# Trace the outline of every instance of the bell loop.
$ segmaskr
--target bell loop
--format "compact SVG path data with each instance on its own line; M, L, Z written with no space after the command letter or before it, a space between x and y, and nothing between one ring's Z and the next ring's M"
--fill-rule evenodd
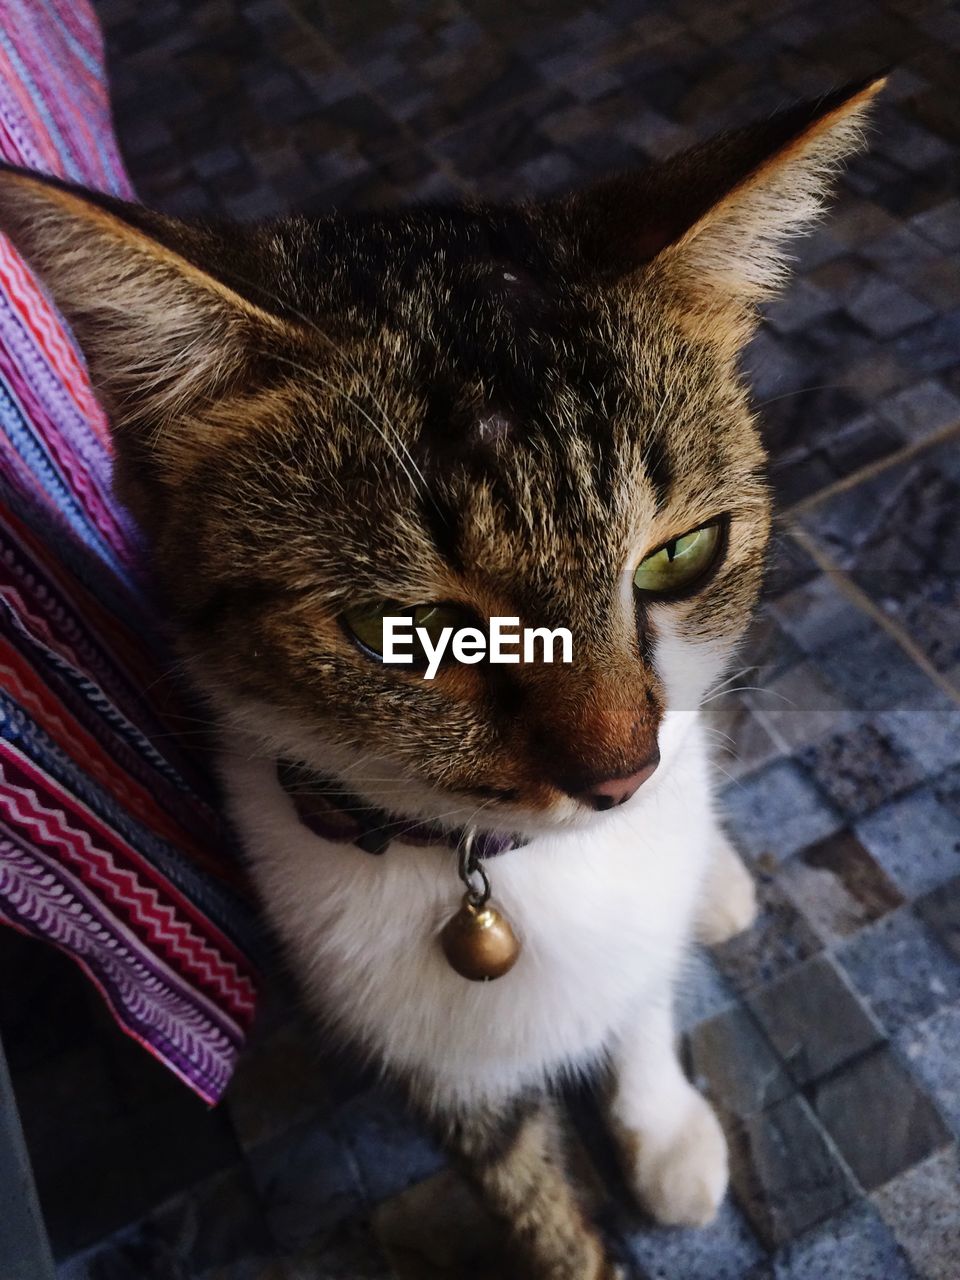
M491 897L491 884L476 847L475 828L466 828L461 837L458 846L458 875L465 887L469 903L477 911L482 910ZM478 877L480 882L479 888L474 881Z

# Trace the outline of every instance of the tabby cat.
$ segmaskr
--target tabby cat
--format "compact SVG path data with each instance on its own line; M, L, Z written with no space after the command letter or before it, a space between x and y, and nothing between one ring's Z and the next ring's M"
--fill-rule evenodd
M145 530L186 662L222 726L222 779L266 912L284 942L307 999L327 1025L383 1067L462 1163L510 1237L515 1276L588 1280L616 1273L564 1174L550 1086L598 1063L607 1070L610 1125L636 1198L659 1223L708 1223L728 1184L725 1138L712 1109L686 1079L675 1054L670 994L692 936L720 941L751 923L753 883L717 824L700 706L733 654L758 596L770 520L763 449L736 362L762 300L782 282L785 243L815 220L837 164L859 144L864 116L882 81L874 80L721 137L659 166L538 203L453 205L232 226L185 222L10 168L0 173L0 226L11 235L74 329L116 433L116 489ZM445 663L433 678L379 659L380 618L408 611L426 627L504 616L573 633L573 662ZM463 831L476 829L497 906L523 946L513 969L495 982L470 983L448 965L437 937L461 899L453 848Z

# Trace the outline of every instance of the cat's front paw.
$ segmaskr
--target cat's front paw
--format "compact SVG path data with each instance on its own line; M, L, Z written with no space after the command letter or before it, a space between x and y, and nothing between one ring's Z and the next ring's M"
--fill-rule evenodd
M757 899L754 881L740 857L724 837L720 836L712 855L697 914L696 933L698 941L709 946L718 945L752 927L757 914Z
M728 1160L726 1139L712 1108L691 1086L682 1115L674 1125L633 1135L631 1179L635 1193L643 1206L662 1225L704 1226L714 1218L726 1192L728 1180Z

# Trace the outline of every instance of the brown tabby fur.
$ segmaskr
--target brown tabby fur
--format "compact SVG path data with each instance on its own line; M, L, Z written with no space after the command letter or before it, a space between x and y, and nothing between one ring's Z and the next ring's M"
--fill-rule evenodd
M675 626L689 639L735 641L757 597L770 519L763 451L735 361L760 299L775 285L783 212L821 188L824 174L845 151L875 84L794 109L644 174L623 176L557 201L508 207L470 206L282 221L257 228L196 226L10 169L0 173L0 218L74 327L116 431L118 491L148 531L162 588L196 679L223 706L268 706L364 760L372 748L422 784L500 805L501 815L537 813L596 777L627 775L651 754L665 695L648 661L643 613L630 637L609 588L659 544L718 516L725 520L727 551L708 584L675 607ZM537 1099L506 1118L481 1114L444 1121L445 1135L510 1228L526 1272L558 1280L588 1280L608 1274L600 1247L578 1213L560 1166L550 1111ZM345 607L382 600L461 602L478 616L517 615L525 626L571 627L577 660L572 666L445 667L434 682L369 662L338 622ZM649 530L646 546L632 545L638 524Z

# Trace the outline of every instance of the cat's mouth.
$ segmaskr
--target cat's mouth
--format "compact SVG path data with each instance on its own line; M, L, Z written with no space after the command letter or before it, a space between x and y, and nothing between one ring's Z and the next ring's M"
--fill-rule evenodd
M446 827L433 820L400 815L377 807L351 793L335 778L318 772L302 764L282 759L277 761L277 776L281 786L290 798L301 822L317 836L340 843L351 843L369 854L382 854L395 842L411 845L456 848L465 833L465 827ZM528 840L518 833L478 829L475 833L475 843L481 857L490 857L524 845Z

